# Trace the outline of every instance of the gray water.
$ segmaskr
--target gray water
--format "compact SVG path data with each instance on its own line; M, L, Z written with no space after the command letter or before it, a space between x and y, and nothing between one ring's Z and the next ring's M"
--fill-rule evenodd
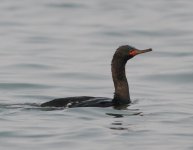
M0 149L9 150L30 150L34 149L59 150L128 150L139 150L143 149L152 150L193 150L193 144L193 61L193 1L187 0L134 0L84 0L80 1L68 0L1 0L0 7L0 67L1 71L0 78ZM110 67L112 55L117 47L125 44L130 44L140 49L153 48L153 52L138 56L129 61L126 68L127 75L130 87L130 92L133 104L126 109L118 110L111 108L83 108L63 109L41 108L37 106L41 103L56 98L71 96L93 96L112 97L114 91Z

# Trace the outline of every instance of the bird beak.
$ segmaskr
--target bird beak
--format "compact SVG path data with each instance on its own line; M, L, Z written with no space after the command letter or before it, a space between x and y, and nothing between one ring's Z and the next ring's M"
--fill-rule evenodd
M141 50L134 50L136 51L136 55L148 52L152 51L152 49L150 47L149 49Z
M149 49L141 50L135 49L130 52L129 55L133 56L137 56L136 55L148 52L152 51L152 49L150 47Z

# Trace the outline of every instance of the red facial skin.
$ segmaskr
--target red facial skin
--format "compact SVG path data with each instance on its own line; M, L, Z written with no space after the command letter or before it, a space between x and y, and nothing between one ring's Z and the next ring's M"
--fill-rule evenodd
M137 55L137 51L135 50L131 50L129 53L130 56L134 56Z

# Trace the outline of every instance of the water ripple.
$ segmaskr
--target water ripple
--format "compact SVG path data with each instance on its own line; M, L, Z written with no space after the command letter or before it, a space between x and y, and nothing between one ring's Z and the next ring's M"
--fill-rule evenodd
M152 81L167 82L167 83L169 82L176 83L191 84L193 83L193 73L189 72L185 73L170 73L160 74L145 76L144 78Z
M50 3L45 6L56 8L56 9L59 8L64 8L73 9L82 8L86 8L86 6L80 3L77 3L68 2L64 3Z
M7 89L11 90L26 89L38 89L47 88L51 88L52 86L40 84L30 83L0 83L0 89L4 89L5 91L5 89L9 90Z

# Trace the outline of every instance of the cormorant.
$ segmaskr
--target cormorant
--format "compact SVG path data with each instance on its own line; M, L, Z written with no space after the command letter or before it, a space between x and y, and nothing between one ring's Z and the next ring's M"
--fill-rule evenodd
M60 98L49 101L41 104L41 107L70 107L68 108L75 107L107 107L111 106L118 107L122 105L127 105L131 103L128 84L125 71L125 66L128 60L139 54L140 54L152 51L152 49L151 48L143 50L135 49L137 48L128 45L124 45L119 47L114 54L111 65L112 76L114 84L115 91L113 99L109 98L101 97L92 97L88 96L72 97Z

